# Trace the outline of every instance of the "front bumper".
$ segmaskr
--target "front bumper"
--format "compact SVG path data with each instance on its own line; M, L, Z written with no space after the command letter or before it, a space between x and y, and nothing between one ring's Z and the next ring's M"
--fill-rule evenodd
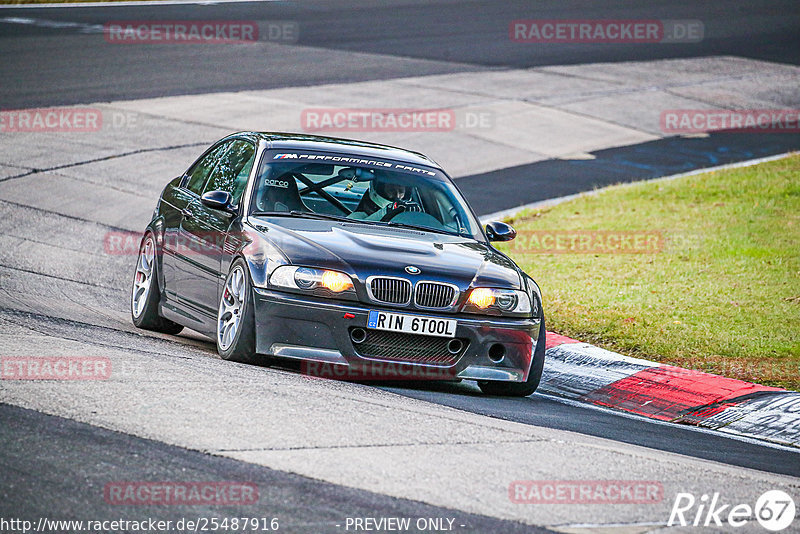
M256 332L256 349L258 353L315 362L305 364L310 374L322 369L319 364L335 364L355 369L392 369L382 379L402 378L450 380L465 379L522 382L527 379L539 334L539 319L528 319L485 317L469 314L448 315L365 305L359 302L348 303L258 288L254 288L253 292ZM353 328L366 329L369 310L377 310L458 320L456 337L466 341L466 347L451 363L435 364L367 356L360 353L350 334ZM493 352L494 360L489 355L491 347L500 344L503 349L503 359L497 359L497 349ZM380 373L348 375L350 376L377 379Z

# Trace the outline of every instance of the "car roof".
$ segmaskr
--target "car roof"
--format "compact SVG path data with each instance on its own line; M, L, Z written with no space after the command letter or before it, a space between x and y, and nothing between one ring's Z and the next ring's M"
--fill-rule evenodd
M239 132L233 136L246 136L266 141L271 149L285 149L334 152L373 158L385 159L441 168L435 161L420 153L396 147L356 140L295 133L265 132Z

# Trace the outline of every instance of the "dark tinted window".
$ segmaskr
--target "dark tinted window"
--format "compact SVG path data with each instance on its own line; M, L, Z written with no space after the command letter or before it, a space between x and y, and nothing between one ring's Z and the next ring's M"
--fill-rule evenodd
M231 193L233 200L233 204L237 204L244 190L255 159L255 147L252 143L242 140L235 140L230 144L230 148L222 156L210 176L202 193L210 191L219 190Z
M466 202L454 185L437 169L386 160L370 160L344 154L301 154L268 152L262 159L256 175L251 206L251 211L268 213L293 211L308 212L338 216L369 223L381 224L390 221L482 240L480 225L471 212ZM402 211L395 211L398 204L402 206Z
M199 194L203 190L203 186L209 173L215 166L221 156L230 144L230 142L219 145L214 149L192 167L188 172L189 178L186 187L193 192Z

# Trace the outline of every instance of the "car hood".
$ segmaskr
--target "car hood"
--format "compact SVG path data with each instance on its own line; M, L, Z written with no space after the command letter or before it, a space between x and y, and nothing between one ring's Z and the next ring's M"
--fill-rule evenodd
M292 264L338 270L348 273L364 283L368 276L382 275L441 281L457 284L462 291L471 286L479 286L521 289L520 272L514 263L488 245L468 238L402 228L373 225L356 222L342 222L299 218L263 216L249 220L253 227L274 245L281 250ZM420 274L411 276L404 270L408 266L420 268Z

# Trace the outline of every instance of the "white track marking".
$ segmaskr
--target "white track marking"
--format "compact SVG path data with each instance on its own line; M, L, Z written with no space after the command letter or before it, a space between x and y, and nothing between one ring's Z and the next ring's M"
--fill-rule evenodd
M286 1L284 0L155 0L153 1L130 1L108 2L86 2L64 3L22 4L6 4L0 5L0 9L20 9L61 8L111 7L130 6L141 6L152 7L176 5L209 5L246 2L250 3L261 2L269 2Z
M0 23L28 25L45 28L54 28L58 29L67 28L74 28L80 30L81 33L103 33L104 29L102 25L64 21L56 21L44 19L39 19L20 17L4 17L0 19Z

